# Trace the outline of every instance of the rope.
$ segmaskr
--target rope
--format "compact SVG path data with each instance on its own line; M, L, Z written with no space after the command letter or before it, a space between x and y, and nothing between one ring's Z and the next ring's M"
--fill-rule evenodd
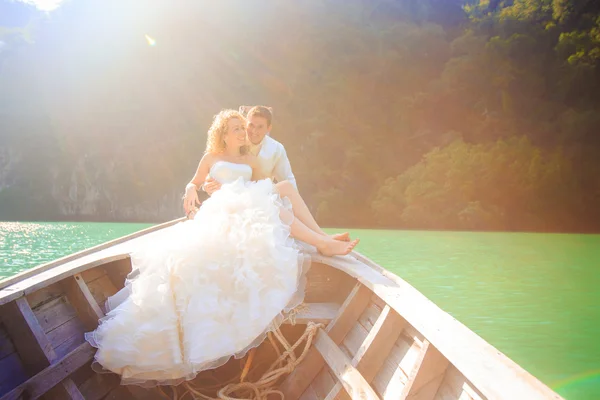
M267 333L268 339L278 356L277 358L256 382L244 381L247 376L252 376L252 372L258 371L258 365L248 373L252 358L252 352L249 356L243 371L227 381L219 384L201 388L195 387L189 382L182 383L186 390L180 397L175 387L172 387L174 397L167 397L160 387L159 390L165 397L176 400L183 400L189 393L193 399L212 400L267 400L269 395L277 395L283 400L284 394L275 388L277 381L283 376L291 373L305 358L319 329L325 326L320 323L308 322L306 329L300 338L292 346L281 332L279 327ZM285 317L294 326L297 314L305 309L306 305L302 304L291 312ZM297 357L295 351L305 341L301 355ZM283 347L283 353L279 347ZM216 392L216 397L213 397Z

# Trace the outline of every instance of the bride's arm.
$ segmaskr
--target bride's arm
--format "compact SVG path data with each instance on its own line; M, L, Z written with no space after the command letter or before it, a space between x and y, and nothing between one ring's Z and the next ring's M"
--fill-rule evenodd
M199 201L197 192L204 182L208 174L213 161L211 154L205 154L200 161L195 174L190 182L186 186L184 200L184 209L188 217L190 213L195 208Z
M205 154L200 161L196 171L191 181L186 185L186 192L190 188L194 188L196 191L199 190L208 175L212 162L212 154Z

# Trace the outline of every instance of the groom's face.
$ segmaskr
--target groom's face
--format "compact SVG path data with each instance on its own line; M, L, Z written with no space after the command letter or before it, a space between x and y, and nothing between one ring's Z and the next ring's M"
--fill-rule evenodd
M267 119L260 116L255 116L248 118L247 129L247 134L250 141L254 144L258 144L262 141L265 136L269 131L271 127L268 124Z

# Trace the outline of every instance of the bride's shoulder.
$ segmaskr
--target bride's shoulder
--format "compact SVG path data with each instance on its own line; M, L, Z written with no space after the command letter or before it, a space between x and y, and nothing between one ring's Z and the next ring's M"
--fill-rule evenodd
M202 164L209 168L217 161L218 161L218 158L216 154L207 152L208 153L204 153L200 162L200 164Z

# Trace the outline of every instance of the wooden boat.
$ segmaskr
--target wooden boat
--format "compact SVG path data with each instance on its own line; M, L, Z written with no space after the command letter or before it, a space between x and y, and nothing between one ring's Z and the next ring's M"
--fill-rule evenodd
M399 277L385 270L358 253L343 257L323 257L315 253L309 275L304 308L295 314L295 323L283 325L281 331L291 344L301 336L309 324L315 329L314 340L293 370L276 381L277 388L289 399L376 399L455 400L504 399L511 400L562 399L556 393L433 303ZM103 313L103 301L123 287L124 279L131 271L129 252L146 239L157 239L180 219L133 234L35 268L0 282L0 400L49 398L56 399L154 399L175 396L172 391L120 385L119 377L112 374L97 374L89 367L96 350L84 341L83 333L94 329ZM239 372L250 360L232 360L211 373L211 379L226 381ZM258 372L278 356L266 340L257 350L252 364Z

